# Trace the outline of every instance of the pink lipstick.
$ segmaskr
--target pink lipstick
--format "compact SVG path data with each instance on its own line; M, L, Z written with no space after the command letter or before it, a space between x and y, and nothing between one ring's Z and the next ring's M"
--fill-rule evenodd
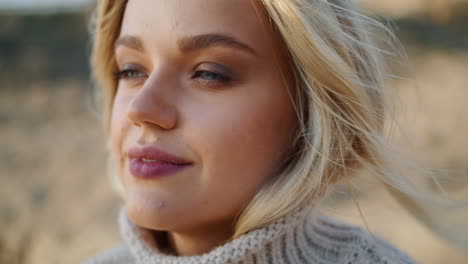
M147 179L156 178L178 172L192 165L191 162L179 157L150 146L146 146L144 147L133 147L128 150L129 166L130 173L136 177Z

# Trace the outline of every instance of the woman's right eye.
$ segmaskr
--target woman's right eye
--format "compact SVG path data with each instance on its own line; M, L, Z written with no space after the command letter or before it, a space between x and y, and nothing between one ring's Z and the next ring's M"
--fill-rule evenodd
M126 70L118 71L114 73L114 75L118 80L123 79L132 79L145 77L145 74L137 70L128 69Z

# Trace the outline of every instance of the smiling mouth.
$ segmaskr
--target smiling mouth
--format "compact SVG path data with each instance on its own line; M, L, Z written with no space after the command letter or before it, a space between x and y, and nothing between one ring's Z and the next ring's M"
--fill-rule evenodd
M152 159L140 158L142 159L137 159L137 160L148 163L159 163L164 164L181 165L189 165L192 163L175 163L167 161L161 160Z
M157 178L163 176L174 174L192 165L192 162L185 159L156 148L152 146L144 146L142 147L133 147L128 150L128 161L129 169L132 175L139 178L146 178L144 179Z
M177 164L158 160L150 159L129 159L129 169L132 175L138 178L147 179L153 179L158 178L164 176L168 176L180 171L191 166L193 164L189 163Z

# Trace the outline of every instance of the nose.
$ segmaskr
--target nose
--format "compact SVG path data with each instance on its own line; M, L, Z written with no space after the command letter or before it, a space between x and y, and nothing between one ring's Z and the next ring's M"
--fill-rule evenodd
M136 91L127 108L127 117L135 126L158 126L164 129L172 129L176 126L177 120L177 112L176 107L172 102L171 98L172 96L170 87L167 87L168 84L158 80L157 76L151 76L146 80L145 84Z

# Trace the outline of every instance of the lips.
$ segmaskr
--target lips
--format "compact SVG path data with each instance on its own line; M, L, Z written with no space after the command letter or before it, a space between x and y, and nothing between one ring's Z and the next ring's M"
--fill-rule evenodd
M166 152L150 146L143 147L133 147L128 150L129 164L129 169L132 174L136 177L143 178L153 178L174 173L190 166L192 162L180 157L170 154Z
M191 162L180 157L170 154L166 152L150 146L146 146L144 147L133 147L128 150L128 156L130 159L151 160L163 163L182 164L187 164L191 163Z

